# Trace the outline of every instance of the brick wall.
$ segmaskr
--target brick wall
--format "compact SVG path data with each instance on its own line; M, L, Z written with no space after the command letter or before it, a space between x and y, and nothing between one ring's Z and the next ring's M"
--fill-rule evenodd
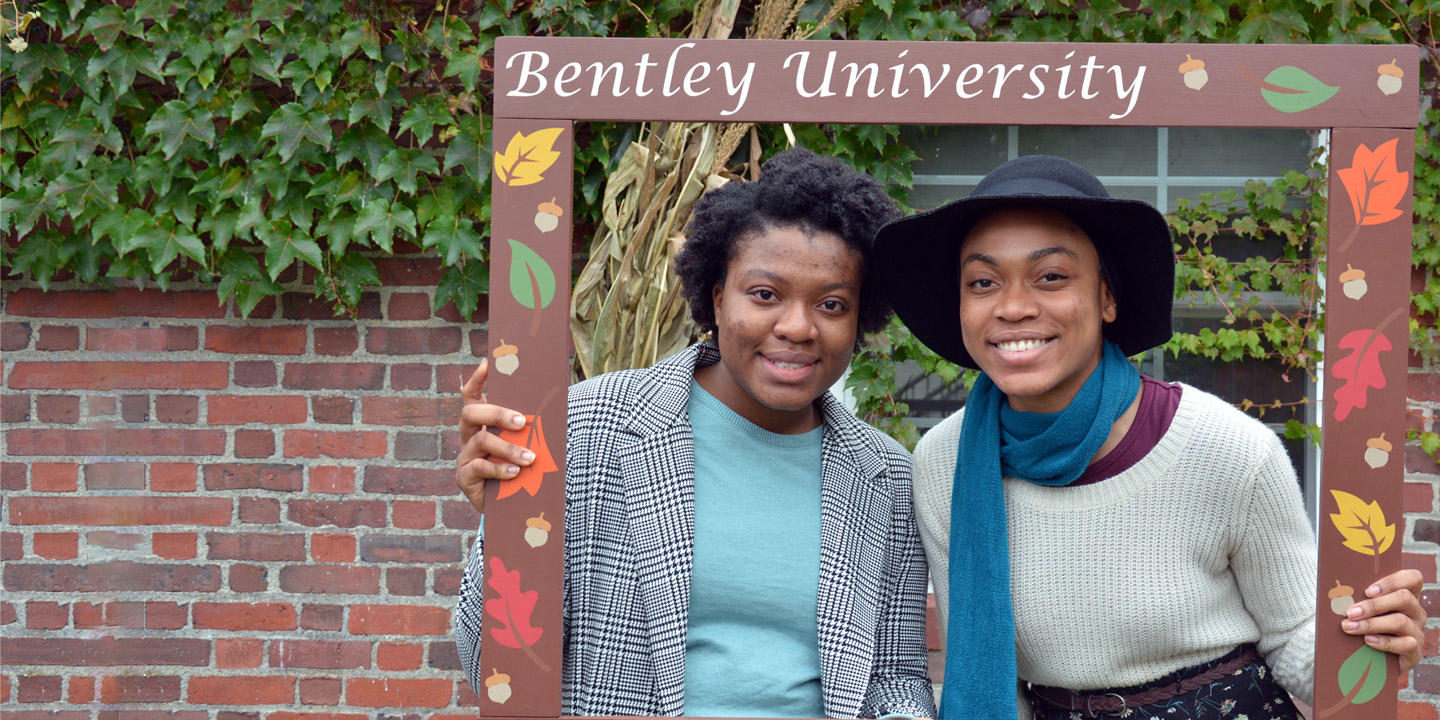
M358 319L337 319L303 290L263 304L248 320L216 301L212 288L181 285L166 293L126 288L103 292L60 284L48 293L13 283L5 286L0 328L4 461L0 468L0 559L4 563L0 619L0 699L6 718L164 720L291 720L471 717L474 702L449 639L449 617L476 517L450 482L458 385L486 344L483 310L465 323L452 311L431 315L430 291L440 276L434 261L410 255L377 260L384 288L363 298ZM1431 615L1426 662L1401 690L1401 719L1440 720L1440 662L1434 657L1440 616L1436 563L1440 540L1440 466L1413 446L1407 449L1405 559L1427 574L1426 606ZM1417 358L1409 376L1410 408L1429 429L1440 427L1440 371L1422 368Z
M60 284L47 293L8 281L3 294L3 451L0 628L0 703L13 720L35 717L218 720L472 716L476 700L464 680L449 632L450 614L477 517L452 485L459 383L486 345L484 322L463 322L453 310L431 315L431 291L441 275L434 260L407 255L376 261L384 288L363 297L358 319L338 318L304 289L264 303L247 319L217 302L213 287L179 284L166 293L123 287L107 292Z

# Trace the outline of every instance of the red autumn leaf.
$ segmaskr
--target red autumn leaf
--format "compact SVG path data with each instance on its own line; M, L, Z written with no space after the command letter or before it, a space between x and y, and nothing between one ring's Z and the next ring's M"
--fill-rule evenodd
M1335 417L1336 421L1344 421L1353 408L1365 408L1367 401L1367 393L1370 388L1385 388L1386 380L1379 362L1380 353L1391 350L1393 346L1384 335L1369 329L1360 329L1346 334L1339 342L1339 347L1353 351L1339 360L1332 366L1332 375L1344 383L1333 393L1336 401Z
M1351 167L1338 170L1337 174L1346 190L1359 225L1372 225L1384 223L1398 218L1402 213L1399 206L1406 196L1409 188L1410 173L1399 171L1397 164L1398 139L1392 139L1372 150L1362 143L1358 145L1353 156Z
M524 489L533 497L541 487L545 473L558 471L557 466L546 442L540 417L536 415L526 415L526 425L518 430L508 429L502 430L499 437L513 444L524 447L535 453L536 457L531 465L522 467L515 477L502 482L496 499L504 499Z
M486 600L484 604L485 612L504 626L491 629L492 637L503 646L516 649L527 649L533 646L543 634L543 629L530 626L530 621L538 599L538 591L520 591L520 572L516 570L507 570L502 560L493 556L490 561L490 575L487 584L499 594L498 598Z

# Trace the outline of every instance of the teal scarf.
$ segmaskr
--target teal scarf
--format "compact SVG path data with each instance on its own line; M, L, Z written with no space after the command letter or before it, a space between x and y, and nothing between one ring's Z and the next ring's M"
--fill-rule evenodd
M1100 363L1064 411L1052 414L1027 413L1010 410L1003 394L985 374L979 376L966 403L953 486L950 530L946 664L940 717L949 720L1010 720L1017 716L1015 685L1017 681L1006 512L1001 477L1013 477L1048 486L1065 486L1078 479L1106 439L1114 422L1126 412L1140 386L1139 374L1116 345L1105 340Z

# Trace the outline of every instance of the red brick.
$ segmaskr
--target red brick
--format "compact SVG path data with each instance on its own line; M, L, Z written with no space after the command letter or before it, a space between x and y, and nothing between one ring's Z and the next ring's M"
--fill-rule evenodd
M397 364L390 367L390 389L395 391L416 390L429 390L432 384L433 370L430 364Z
M46 389L50 388L110 390L121 389L178 389L182 388L221 389L229 384L229 367L224 362L150 362L86 361L46 362L22 361L15 363L10 374L10 387L17 389Z
M462 558L460 539L453 534L437 535L418 535L373 533L365 536L360 543L361 559L366 562L437 563L459 562Z
M195 350L198 346L198 329L194 327L180 326L167 326L150 328L88 328L86 335L86 348L91 351L112 352L157 352Z
M158 462L151 465L150 475L150 489L157 492L193 492L196 488L196 464L185 462Z
M300 625L302 629L311 630L340 630L343 625L343 607L338 605L307 604L303 606L300 618Z
M232 591L244 593L257 592L265 592L269 590L267 577L268 573L267 569L259 565L243 564L235 564L230 568L229 577L229 585Z
M196 549L197 533L156 533L152 539L152 550L156 556L167 559L191 559L196 557Z
M352 594L373 595L379 592L380 569L372 567L293 565L282 568L280 572L280 589L286 592L292 592L322 594Z
M295 678L272 676L219 676L215 677L192 677L188 680L186 699L189 704L212 705L288 705L295 703Z
M170 630L184 628L188 622L188 605L166 602L145 602L145 627L149 629L166 629Z
M213 290L195 291L120 288L106 291L73 291L46 293L33 289L21 289L8 293L6 313L11 316L61 317L87 319L129 316L144 317L185 317L216 318L223 317L225 310Z
M88 490L131 489L145 489L145 463L135 462L127 463L92 463L85 466L86 485Z
M434 593L445 596L458 596L464 572L457 568L436 568L434 572L434 581L432 587Z
M363 525L377 528L386 526L386 507L384 502L379 500L341 501L295 499L288 503L287 519L292 522L309 527L319 527L329 525L340 527L354 527Z
M317 422L335 424L353 424L354 412L354 402L349 398L333 396L316 396L311 399L312 414Z
M46 630L53 630L62 629L68 626L70 615L70 606L52 602L31 601L26 603L26 627L31 629Z
M356 390L364 389L375 390L380 389L383 384L385 365L373 363L287 363L284 371L283 386L288 389L300 389L304 390L325 389Z
M365 605L352 605L347 629L353 634L422 635L446 635L449 631L450 613L444 608L431 606Z
M439 496L453 496L458 492L454 480L455 472L453 468L427 469L408 467L377 466L366 467L363 485L365 492L381 494Z
M78 480L79 472L77 464L68 462L51 463L47 462L37 462L31 464L31 489L38 492L75 492L78 488Z
M87 533L87 545L122 550L133 550L138 548L144 539L143 535L136 533L125 533L101 530L93 530Z
M346 327L342 328L313 328L314 354L333 356L345 356L353 354L358 349L358 333L354 327Z
M435 287L443 276L444 271L437 258L427 257L375 257L374 262L383 287L410 286L426 288Z
M462 668L454 641L448 640L431 641L427 648L428 658L427 667L438 670L458 670Z
M403 461L422 460L438 460L438 435L433 432L402 432L396 434L393 455L394 459Z
M195 602L191 610L194 628L229 630L294 630L297 626L297 614L295 608L287 603L239 603Z
M1398 701L1396 720L1437 720L1440 716L1440 708L1432 702L1420 702Z
M133 708L129 709L100 709L95 714L95 720L209 720L209 712L205 710L157 710ZM226 713L221 712L216 714L218 718ZM245 719L247 720L258 720L258 717Z
M10 521L15 524L32 525L53 525L58 524L102 526L165 525L177 524L208 525L230 525L233 504L229 498L146 496L119 496L115 497L60 497L48 498L30 497L16 498L10 502Z
M310 540L312 558L318 562L354 562L356 555L356 539L353 535L338 533L314 533Z
M391 567L386 570L386 589L391 595L415 597L425 595L426 579L426 571L422 568L400 567Z
M278 500L271 498L261 498L241 497L239 501L239 518L242 523L251 524L273 524L279 522L280 512L280 506Z
M16 490L25 490L28 486L28 467L26 463L8 462L0 462L0 488L7 491Z
M338 705L342 690L342 681L337 678L310 677L299 679L299 695L301 704L327 706ZM357 714L330 714L287 712L269 714L266 720L368 720L368 716Z
M302 466L289 464L257 464L234 463L204 465L203 473L206 490L223 490L256 489L280 491L299 491L303 488Z
M85 628L120 627L137 629L146 627L146 615L145 602L136 602L113 601L104 603L78 602L73 605L73 622L76 629Z
M95 701L95 683L93 677L73 676L69 678L66 700L71 704L85 704Z
M477 306L468 318L463 318L453 302L448 302L436 311L436 317L451 322L462 323L486 323L488 319L488 296L483 295L477 298Z
M149 421L149 397L144 395L126 395L121 400L121 413L123 421L129 423L144 423Z
M1437 582L1437 562L1440 562L1440 556L1431 554L1402 552L1401 567L1418 569L1422 574L1424 583L1433 584Z
M365 397L362 403L362 421L367 424L378 425L422 426L447 426L456 423L461 409L461 403L459 395L440 398Z
M55 423L74 423L78 421L80 416L79 397L63 395L42 395L36 398L36 417L40 422ZM7 422L17 422L19 421L7 418Z
M30 418L30 395L21 393L5 393L0 395L0 421L7 425L13 425L28 422Z
M451 693L451 680L443 679L351 678L346 683L346 702L351 705L363 707L395 707L402 708L425 707L444 707L450 705Z
M78 557L78 532L61 532L59 533L35 533L33 537L33 546L36 555L43 558L59 560L72 559Z
M273 387L277 381L277 373L275 363L267 361L238 361L234 363L235 379L235 385L241 387Z
M23 534L16 532L0 532L0 560L7 561L11 561L23 559L24 555L23 546Z
M220 588L220 567L213 565L158 564L144 564L125 561L114 561L87 565L67 564L10 564L4 570L5 586L8 591L73 592L149 591L164 592L212 592Z
M263 562L304 560L306 556L305 547L305 535L297 533L277 534L253 533L227 533L213 532L207 534L208 558L214 560L250 560Z
M351 467L327 466L311 466L310 471L310 479L309 488L310 492L337 494L349 494L354 492L355 486L355 469Z
M239 458L268 458L275 454L275 444L274 433L269 430L236 430L235 435L235 455Z
M52 326L48 325L40 328L36 342L36 350L47 351L70 351L79 349L79 328L75 326Z
M1405 447L1406 470L1411 473L1440 474L1440 461L1424 452L1417 444L1410 444Z
M451 529L466 530L475 530L479 525L481 516L468 501L462 500L455 500L442 502L442 522L444 526Z
M7 675L0 675L0 702L9 702L11 698L10 689L10 677Z
M428 320L431 316L431 299L424 293L408 293L396 292L391 295L386 310L386 319L393 321Z
M440 448L440 456L447 459L457 457L460 451L460 442L458 429L452 427L440 431L439 435L441 447Z
M458 352L461 346L461 333L459 328L451 326L440 327L369 327L366 333L366 350L372 354L389 355L446 355Z
M140 429L63 430L42 429L14 429L6 432L11 455L117 456L154 455L167 456L220 455L225 452L225 432L218 430Z
M211 395L207 400L207 423L211 425L239 425L251 423L262 423L267 425L304 423L308 418L306 399L300 396L251 396Z
M71 638L47 636L30 638L0 637L0 654L5 657L7 664L20 665L103 666L127 665L154 666L176 665L203 666L209 663L211 645L208 640L164 637L128 638L101 637L94 639Z
M424 649L422 645L410 643L393 643L388 642L379 644L376 650L376 663L378 668L382 670L395 671L415 670L421 667Z
M9 352L17 351L26 349L29 345L31 333L31 325L27 322L6 322L0 323L0 351Z
M1411 400L1429 402L1440 402L1440 373L1416 370L1412 370L1407 375L1406 394Z
M304 354L306 347L306 328L301 325L277 326L240 326L212 325L206 329L205 348L210 351L234 354L287 355Z
M286 458L301 457L365 458L380 457L386 455L388 448L386 436L383 432L369 431L345 432L330 432L303 430L287 430L284 434L284 454Z
M155 420L164 423L181 423L188 424L195 423L199 416L197 396L177 395L156 395L155 400Z
M324 641L295 639L272 641L269 654L269 664L273 667L335 669L366 668L371 667L370 654L371 643L364 641Z
M62 688L62 678L58 676L33 676L21 675L17 678L16 689L16 700L21 703L55 702L61 700Z
M392 523L394 527L404 529L429 529L434 527L435 521L435 506L433 502L427 501L407 501L397 500L392 503Z
M333 304L310 293L292 293L283 293L281 303L283 318L293 320L335 320L339 315ZM376 319L381 318L379 294L374 292L362 293L356 308L355 319Z
M220 669L251 668L259 667L263 659L263 641L256 639L246 639L226 638L215 640L215 667Z
M89 395L87 398L87 411L88 417L92 418L114 416L117 411L117 404L116 400L113 396L99 395Z
M120 703L153 703L178 701L180 697L180 678L175 676L110 676L101 678L100 701L107 704Z

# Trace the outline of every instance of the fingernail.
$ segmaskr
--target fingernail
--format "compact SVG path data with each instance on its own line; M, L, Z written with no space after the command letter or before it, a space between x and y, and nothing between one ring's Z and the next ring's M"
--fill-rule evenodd
M1366 590L1366 595L1369 597L1375 597L1381 593L1381 588L1378 584L1370 586Z
M1374 646L1378 646L1381 642L1380 636L1374 635L1365 635L1365 642L1370 645Z
M516 475L519 471L519 467L512 465L508 465L504 468L507 475Z
M514 428L518 428L523 427L525 423L525 419L523 415L518 414L511 417L511 423Z
M1351 620L1344 620L1342 624L1343 629L1347 631L1354 631L1358 629L1359 623L1355 621Z
M535 458L535 454L531 451L525 450L527 451L522 451L521 455L524 461L528 463L533 461Z
M1357 604L1350 607L1346 613L1349 618L1358 619L1363 615L1363 607Z

